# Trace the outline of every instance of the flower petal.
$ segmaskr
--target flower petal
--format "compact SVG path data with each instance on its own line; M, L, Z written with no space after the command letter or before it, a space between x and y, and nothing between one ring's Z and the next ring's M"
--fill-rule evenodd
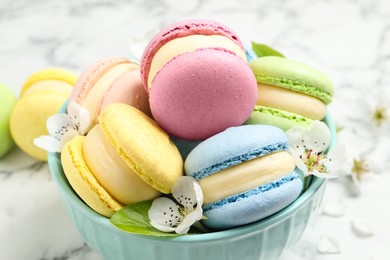
M83 107L80 107L79 116L79 127L78 132L82 135L84 135L90 130L91 126L91 119L89 113L89 111Z
M303 137L303 133L305 132L305 128L301 126L295 126L291 128L285 133L287 134L290 147L291 148L298 150L301 155L304 152L305 148L305 143Z
M316 152L319 153L326 150L328 147L330 143L331 138L331 134L329 128L324 122L316 120L308 126L306 131L303 136L303 140L304 139L308 149L312 149Z
M291 149L290 147L289 151L292 156L297 168L303 172L304 176L308 176L309 175L307 167L303 160L301 159L302 153L295 149Z
M148 212L148 215L150 219L152 226L162 231L167 232L171 232L175 230L178 224L182 221L183 217L180 214L178 205L170 199L165 197L161 197L154 200L151 207Z
M57 139L57 140L61 140L62 136L70 129L75 129L75 127L71 119L67 114L63 113L59 113L53 115L48 118L46 122L46 126L48 130L49 135Z
M183 176L177 180L172 189L172 195L185 209L193 211L195 206L196 207L202 206L203 202L203 194L201 189L199 185L193 177L187 176Z
M88 110L81 106L77 103L75 101L71 101L68 105L68 114L76 128L74 129L78 130L81 135L85 135L85 134L89 129L90 128L91 120Z
M178 234L183 234L187 233L191 225L192 226L196 221L200 220L203 216L203 212L202 207L197 207L197 209L186 216L180 225L176 228L175 232Z
M344 145L340 144L336 144L335 147L333 147L329 154L328 153L326 157L324 163L328 171L333 172L338 171L343 165L343 164L346 160L346 153Z
M66 143L72 139L74 138L72 137L78 136L78 132L76 130L72 129L71 129L63 135L61 140L60 141L59 148L61 149L60 152L61 152L63 147L64 147Z
M130 52L135 59L139 62L142 56L144 50L148 43L153 37L155 35L160 31L157 27L157 26L149 29L145 31L146 32L142 35L134 35L134 36L130 38L129 43L130 41Z
M35 145L40 148L45 150L48 152L61 152L62 148L59 140L51 136L48 136L44 135L46 136L41 136L33 140L34 145Z

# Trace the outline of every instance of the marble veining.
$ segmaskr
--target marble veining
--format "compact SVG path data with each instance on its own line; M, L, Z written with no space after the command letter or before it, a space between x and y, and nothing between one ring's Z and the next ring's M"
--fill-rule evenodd
M333 102L328 108L340 130L338 140L346 145L349 158L344 169L345 176L329 181L324 200L324 213L313 219L300 241L282 256L282 260L307 259L325 260L352 259L360 260L390 259L390 229L388 222L390 211L388 204L390 176L390 135L390 2L385 0L360 1L356 0L320 1L297 0L287 1L248 0L244 2L236 0L149 0L117 0L58 1L40 0L0 0L0 80L9 86L18 94L26 77L38 70L49 67L60 67L79 73L94 61L109 56L131 56L129 44L131 36L139 35L151 28L161 28L177 20L188 18L207 18L216 20L231 26L247 43L252 40L272 46L290 58L305 62L324 71L333 79L336 89ZM63 208L54 183L51 178L47 164L35 161L16 148L0 162L0 259L10 260L29 259L53 260L57 259L103 259L85 244ZM368 173L362 174L359 183L354 185L349 176L353 168L353 159L367 165ZM379 124L373 120L373 114L377 108L384 108L386 119ZM373 235L362 237L352 230L352 222L355 228L367 229L367 222Z

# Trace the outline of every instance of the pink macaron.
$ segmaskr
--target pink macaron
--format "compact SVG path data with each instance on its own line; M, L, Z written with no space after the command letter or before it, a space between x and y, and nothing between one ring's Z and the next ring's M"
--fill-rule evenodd
M124 103L135 107L151 117L151 115L148 98L148 94L145 90L142 83L140 73L139 66L131 62L125 58L106 58L96 62L86 69L77 82L73 90L70 100L72 100L88 110L93 124L96 124L100 113L107 105L114 103Z
M157 52L166 44L173 40L195 35L210 36L221 36L227 38L245 53L243 46L237 34L227 26L214 21L203 19L193 19L189 20L185 20L177 22L165 28L155 35L146 47L141 58L140 66L142 82L148 91L148 79L153 60ZM210 46L199 46L200 48L211 47L224 47L215 42ZM203 42L199 41L194 43L195 47Z
M145 50L141 62L141 76L145 87L149 92L149 100L153 117L162 128L175 137L188 140L203 140L229 127L243 124L252 111L257 99L257 84L254 76L247 62L245 54L238 36L229 28L221 24L207 20L189 20L176 23L163 30L154 37Z
M172 60L164 66L155 77L153 83L159 86L150 88L150 101L152 113L156 121L169 133L180 138L190 140L202 140L220 132L231 126L237 126L243 124L253 109L257 96L256 81L250 69L244 61L231 52L221 49L210 49L199 50L181 55Z

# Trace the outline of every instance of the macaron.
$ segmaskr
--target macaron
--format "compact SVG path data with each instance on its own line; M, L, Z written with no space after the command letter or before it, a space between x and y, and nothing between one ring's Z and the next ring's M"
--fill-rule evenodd
M153 117L162 128L175 137L188 140L203 140L229 127L240 125L247 119L255 104L257 97L257 86L255 78L248 65L244 49L237 35L227 26L208 20L186 20L174 24L164 29L154 37L144 51L141 61L141 76L145 87L149 92L149 101Z
M279 128L268 125L244 125L230 128L205 140L192 150L185 161L185 174L197 179L203 191L204 197L204 203L203 208L206 219L202 221L207 226L214 229L227 229L258 221L279 211L294 201L302 191L302 182L299 175L295 170L295 164L293 158L288 152L288 142L286 134Z
M255 109L246 123L249 124L272 124L286 130L295 125L307 126L314 120L320 120L324 118L326 114L326 107L332 100L334 90L332 82L328 76L316 69L303 63L285 58L273 56L267 56L252 60L250 64L258 84L258 96Z
M84 201L88 205L97 212L107 217L111 216L124 205L127 205L141 201L154 199L162 193L170 193L173 185L179 177L183 175L183 161L178 150L169 137L152 119L134 107L119 103L113 103L102 110L99 116L99 123L90 130L86 137L75 137L66 144L61 154L61 160L65 174L74 190Z
M11 136L9 128L9 122L11 113L14 106L16 102L16 98L13 92L4 84L0 83L0 102L1 106L0 113L0 158L4 156L13 146L14 143Z
M82 74L76 84L71 95L71 99L88 110L91 118L91 127L97 123L99 114L107 105L114 103L124 103L132 106L151 116L148 99L148 95L143 86L140 75L139 66L131 62L125 58L106 58L96 62L87 68Z
M73 87L78 77L72 73L62 69L51 68L39 71L30 76L26 81L22 87L20 97L15 106L12 112L10 120L10 129L12 137L19 148L31 156L39 160L47 161L47 152L39 148L33 144L33 140L39 136L48 134L46 123L48 117L58 112L60 108L69 97Z

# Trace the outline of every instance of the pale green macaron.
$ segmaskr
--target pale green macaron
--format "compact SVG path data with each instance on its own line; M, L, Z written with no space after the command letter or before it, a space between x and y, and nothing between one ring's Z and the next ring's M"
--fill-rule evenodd
M334 90L332 82L329 77L320 71L306 64L293 60L285 58L273 56L268 56L251 60L250 66L255 76L258 86L258 97L255 108L245 124L267 124L276 126L286 131L294 125L307 126L314 120L322 120L325 116L327 111L326 107L332 100Z
M14 143L11 136L9 128L9 121L12 110L16 102L16 98L13 92L4 84L0 83L0 102L1 106L0 113L0 157L3 157L12 147Z

